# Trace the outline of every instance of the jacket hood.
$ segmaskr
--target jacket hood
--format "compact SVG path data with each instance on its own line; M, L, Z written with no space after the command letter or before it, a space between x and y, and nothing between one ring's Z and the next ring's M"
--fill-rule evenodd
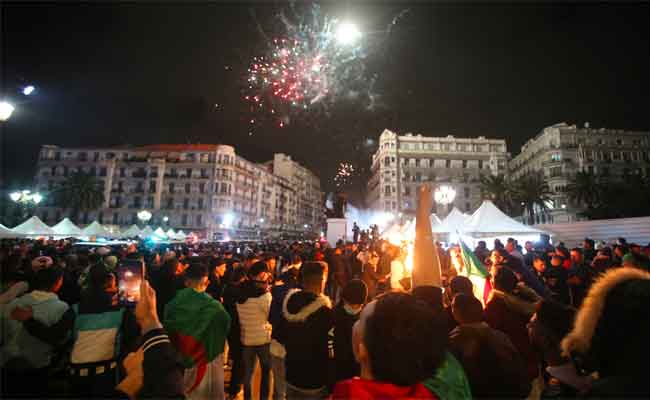
M291 289L287 294L283 302L283 306L282 311L283 315L288 322L302 322L306 321L308 317L323 307L332 308L331 302L329 298L322 294L318 296L312 293L304 291L300 289Z
M561 346L564 354L567 355L575 351L584 354L588 352L591 347L593 337L602 316L607 301L607 297L611 290L624 283L631 280L650 280L650 273L636 268L627 267L610 270L594 283L577 314L575 320L573 329L562 341Z
M237 300L238 303L241 304L245 303L249 298L254 298L259 297L267 293L268 290L257 287L254 282L250 281L246 281L241 287L241 291L239 292L239 296Z
M336 386L332 398L335 399L356 399L360 400L381 399L387 400L392 399L434 399L438 398L421 383L411 386L399 386L389 383L355 378L340 382Z

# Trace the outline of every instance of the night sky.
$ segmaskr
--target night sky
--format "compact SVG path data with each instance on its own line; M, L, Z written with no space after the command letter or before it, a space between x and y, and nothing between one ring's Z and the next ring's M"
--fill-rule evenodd
M257 127L252 137L242 92L250 59L267 46L259 28L273 26L274 14L287 4L265 1L183 5L165 4L12 4L2 3L2 96L17 99L21 83L35 83L38 92L27 103L21 104L10 121L2 125L2 158L4 183L30 182L39 145L48 143L68 146L167 143L223 143L235 145L238 153L256 162L270 159L273 152L286 152L316 172L328 190L339 162L353 162L362 173L369 167L368 156L374 149L366 139L377 139L383 128L431 135L506 137L510 153L517 154L521 145L544 127L562 121L601 127L650 130L648 116L650 101L650 4L611 5L453 4L418 2L341 1L323 4L323 12L357 22L374 51L366 61L368 70L377 73L376 91L380 96L378 106L370 110L348 99L327 110L310 112L281 129L271 124ZM388 36L385 32L392 20L403 12ZM363 177L356 181L357 190L362 186Z

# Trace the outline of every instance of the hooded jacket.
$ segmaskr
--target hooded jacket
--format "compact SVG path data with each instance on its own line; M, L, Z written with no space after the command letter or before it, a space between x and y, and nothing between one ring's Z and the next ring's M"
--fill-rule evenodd
M272 297L270 292L256 287L253 281L249 281L244 284L243 296L238 301L236 305L241 329L241 341L244 346L257 346L270 343L272 327L268 320Z
M375 381L357 378L354 378L337 383L332 394L332 399L342 399L369 400L380 399L384 400L395 399L411 399L415 400L426 399L436 399L438 398L421 383L411 386L398 386L391 383Z
M304 389L318 389L326 386L329 381L329 335L333 325L333 313L330 299L324 295L318 295L298 289L288 291L283 303L283 319L282 327L284 331L281 335L285 338L286 358L285 357L286 381L293 386Z

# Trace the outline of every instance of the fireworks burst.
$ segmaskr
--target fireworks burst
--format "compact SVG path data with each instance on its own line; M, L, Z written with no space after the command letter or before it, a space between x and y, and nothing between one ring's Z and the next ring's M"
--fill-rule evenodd
M307 111L312 112L316 109L327 112L327 108L341 97L357 99L360 93L366 93L367 99L374 77L366 78L364 61L366 57L366 51L361 33L353 24L321 14L318 6L314 6L306 16L300 16L294 11L292 20L283 13L278 13L282 28L280 34L269 41L266 52L253 58L249 66L243 98L249 105L249 110L258 118L251 118L251 127L255 126L270 118L277 127L287 126L293 117L298 117Z
M352 164L343 162L339 164L339 167L336 174L334 178L335 185L339 188L344 187L350 184L352 180L353 175L355 171L355 169Z

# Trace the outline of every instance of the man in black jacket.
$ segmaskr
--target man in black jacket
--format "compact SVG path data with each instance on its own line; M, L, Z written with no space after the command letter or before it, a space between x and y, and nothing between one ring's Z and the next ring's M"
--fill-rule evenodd
M329 349L329 333L333 326L333 317L332 306L329 298L322 293L327 279L327 265L323 262L309 262L303 264L301 269L303 290L293 289L288 292L283 303L283 324L286 353L285 364L286 370L287 396L288 400L307 398L325 398L327 394L328 376L328 368L330 364Z

